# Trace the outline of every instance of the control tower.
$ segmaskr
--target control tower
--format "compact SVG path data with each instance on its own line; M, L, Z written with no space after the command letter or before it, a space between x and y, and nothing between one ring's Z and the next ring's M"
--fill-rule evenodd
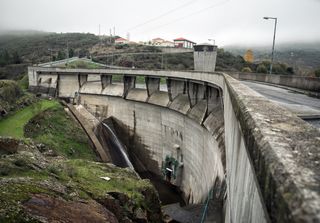
M204 44L200 44L194 45L194 70L199 71L213 72L215 71L217 52L217 47L218 46L207 43L202 43Z

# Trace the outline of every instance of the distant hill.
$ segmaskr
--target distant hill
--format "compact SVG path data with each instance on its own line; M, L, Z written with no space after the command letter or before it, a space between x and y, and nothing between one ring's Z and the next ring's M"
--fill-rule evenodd
M307 43L289 43L276 45L275 50L275 61L288 64L288 66L292 66L294 69L296 74L308 75L313 73L313 71L320 68L320 40L319 42ZM238 46L232 45L234 46L225 46L225 49L233 53L234 54L243 56L248 49L250 49L254 52L255 61L260 62L266 60L270 60L271 56L271 45L267 47L268 46Z
M75 33L50 33L35 31L23 31L19 32L15 31L0 35L0 53L7 51L9 55L17 54L21 58L24 63L34 63L45 62L50 61L52 57L58 57L59 53L66 54L67 48L72 49L73 53L77 55L82 54L88 53L89 49L99 42L99 38L93 34Z
M134 44L114 45L110 43L115 38L101 37L88 33L52 33L30 30L26 31L12 31L0 34L0 78L19 79L25 72L28 65L63 59L69 56L90 57L97 62L119 66L132 67L146 69L193 70L193 53L162 55L158 53L162 51L157 47ZM287 64L275 64L274 69L275 73L282 74L303 74L307 75L313 73L316 68L320 68L320 44L316 43L311 44L309 43L296 44L284 44L276 46L276 61ZM269 66L267 60L270 60L270 52L271 46L251 47L255 58L255 63L249 63L243 60L243 56L246 50L250 48L246 46L228 46L223 49L218 49L216 71L227 71L266 72ZM137 55L131 54L140 52Z

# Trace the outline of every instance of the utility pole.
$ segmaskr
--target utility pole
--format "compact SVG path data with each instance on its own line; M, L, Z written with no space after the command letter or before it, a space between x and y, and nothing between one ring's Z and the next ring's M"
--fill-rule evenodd
M69 59L69 51L68 40L67 42L67 53L66 58Z
M277 18L275 17L264 17L262 18L267 20L270 19L274 20L275 24L274 22L274 31L273 40L272 51L271 60L270 69L269 73L272 74L272 69L274 58L274 54L275 42L276 32L277 22Z
M162 56L161 61L161 69L163 69L163 62L164 58L163 57L163 53L160 55Z

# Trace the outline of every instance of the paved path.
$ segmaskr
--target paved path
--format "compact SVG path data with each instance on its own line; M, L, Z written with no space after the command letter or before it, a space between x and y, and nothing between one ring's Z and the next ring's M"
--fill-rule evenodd
M284 107L296 114L303 119L307 121L311 124L316 126L316 127L320 128L320 99L311 97L304 94L298 93L294 91L281 88L260 83L247 81L241 81L241 82L259 93L267 98Z

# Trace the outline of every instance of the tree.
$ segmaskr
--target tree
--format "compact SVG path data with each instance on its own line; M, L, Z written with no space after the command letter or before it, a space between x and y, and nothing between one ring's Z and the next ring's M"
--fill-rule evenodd
M314 70L316 71L314 72L316 77L320 77L320 69L316 69L318 70Z
M12 57L12 61L14 64L18 64L22 63L22 59L16 50L15 52L14 50Z
M263 64L259 64L256 71L259 73L267 73L267 69L265 65Z
M0 54L0 66L4 66L9 64L11 63L11 59L10 55L6 49L1 53Z
M59 51L58 53L57 60L62 60L66 58L65 52L63 51Z
M71 48L70 47L68 54L69 54L69 58L73 57L74 55L74 50Z
M288 74L294 74L294 70L293 67L287 67L287 69L286 70Z
M251 67L246 67L242 68L241 72L245 72L250 73L253 71L249 68Z

